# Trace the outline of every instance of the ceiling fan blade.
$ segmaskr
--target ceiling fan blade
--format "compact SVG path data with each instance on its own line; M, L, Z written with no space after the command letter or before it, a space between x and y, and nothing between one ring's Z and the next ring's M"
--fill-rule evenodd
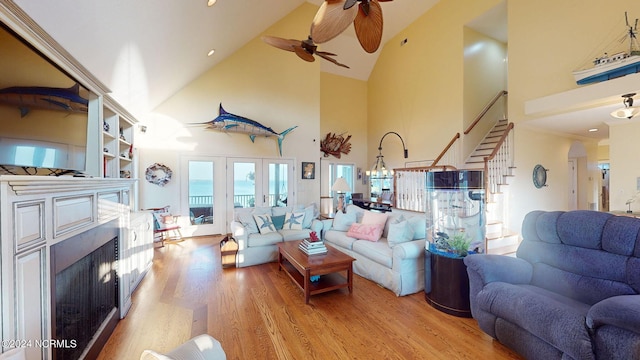
M348 9L352 7L356 4L358 0L346 0L344 4L343 9L347 10Z
M367 16L359 5L358 8L358 13L354 21L354 26L357 37L361 45L366 52L371 53L375 52L380 45L383 31L383 22L382 9L377 0L371 0L369 4L369 12Z
M280 49L288 51L294 52L294 46L300 46L302 42L299 40L290 39L286 39L278 37L270 36L263 36L262 38L263 42Z
M343 8L346 0L325 0L313 19L311 26L311 37L315 43L324 43L334 38L344 31L354 20L358 11L358 7L354 6L349 9L345 10Z
M320 51L315 53L317 54L316 55L320 56L320 57L333 63L341 67L343 67L349 69L350 67L344 64L338 62L338 61L331 57L332 56L336 56L336 55L331 53Z
M294 52L302 59L308 62L314 62L315 60L314 56L303 48L302 46L294 46Z

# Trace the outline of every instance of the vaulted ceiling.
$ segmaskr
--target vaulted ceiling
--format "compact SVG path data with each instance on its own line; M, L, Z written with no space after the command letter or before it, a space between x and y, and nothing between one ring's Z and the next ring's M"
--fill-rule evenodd
M214 6L208 7L207 0L189 1L161 0L128 0L94 1L66 0L45 1L15 0L16 4L38 23L42 28L95 76L113 91L113 97L127 108L133 107L134 115L149 111L203 73L223 60L302 4L306 0L218 0ZM354 30L350 28L340 36L323 45L321 50L339 53L339 61L349 65L350 69L340 68L323 60L320 70L366 81L374 66L379 52L372 54L365 53L356 40ZM397 0L382 3L384 19L383 44L436 4L439 0ZM123 87L124 83L143 84L139 88ZM303 39L309 34L291 34L291 38ZM323 0L310 0L306 1L319 7ZM212 48L216 52L211 56L206 55Z

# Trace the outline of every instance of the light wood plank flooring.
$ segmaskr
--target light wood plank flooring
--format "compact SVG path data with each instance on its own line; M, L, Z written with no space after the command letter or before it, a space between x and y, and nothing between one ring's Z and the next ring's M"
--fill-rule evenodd
M305 305L302 291L273 263L243 268L221 268L219 245L222 236L193 238L180 242L167 243L164 248L156 248L153 266L133 296L133 305L126 318L120 321L115 331L100 354L99 359L138 359L144 349L166 352L200 333L208 333L220 341L229 359L512 359L521 359L517 355L481 331L475 320L455 317L439 312L428 305L422 292L408 296L400 297L368 280L356 275L352 295L345 289L313 296L309 304Z

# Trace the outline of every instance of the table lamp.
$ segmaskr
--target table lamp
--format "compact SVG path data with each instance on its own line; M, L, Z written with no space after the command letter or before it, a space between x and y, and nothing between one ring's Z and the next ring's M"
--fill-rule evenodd
M351 191L349 186L344 177L337 178L332 187L331 190L338 193L338 203L335 211L342 211L344 214L346 211L346 207L344 201L344 193Z

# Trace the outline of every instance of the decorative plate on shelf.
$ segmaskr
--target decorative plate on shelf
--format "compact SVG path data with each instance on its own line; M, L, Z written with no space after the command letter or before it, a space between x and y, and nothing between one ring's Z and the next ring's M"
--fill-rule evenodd
M537 188L541 188L548 185L546 185L547 179L547 171L549 171L542 166L543 165L538 164L534 167L533 172L533 182L535 187Z

